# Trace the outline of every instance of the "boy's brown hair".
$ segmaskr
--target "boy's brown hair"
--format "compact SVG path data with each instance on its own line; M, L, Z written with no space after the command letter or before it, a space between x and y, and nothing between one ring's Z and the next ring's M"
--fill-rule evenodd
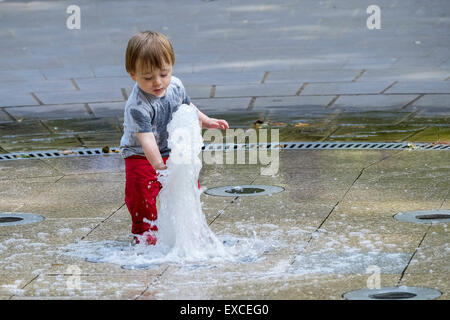
M158 32L148 31L144 31L136 34L129 40L126 52L125 63L127 72L130 73L136 74L137 66L143 73L154 70L154 68L161 69L166 64L174 65L175 59L173 48L170 42L166 36Z

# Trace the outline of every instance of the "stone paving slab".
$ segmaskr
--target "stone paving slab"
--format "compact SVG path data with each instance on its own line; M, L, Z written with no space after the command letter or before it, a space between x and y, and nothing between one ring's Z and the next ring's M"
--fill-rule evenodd
M25 120L21 122L12 122L4 123L0 124L0 136L4 138L12 137L22 135L29 135L44 134L49 133L49 130L43 126L41 122L35 121L29 121Z
M96 65L92 67L92 69L95 75L95 77L99 78L106 77L129 77L129 75L126 71L125 67L120 65L114 65L116 64L110 65L106 65L100 64L102 65Z
M359 126L341 126L331 134L328 136L327 141L365 141L369 142L384 141L395 141L400 142L409 139L416 134L424 129L425 127L392 125L393 126L380 125L376 126L372 125L361 125Z
M93 112L95 116L100 117L111 117L122 116L123 118L125 102L120 101L122 102L115 102L93 103L89 103L88 105Z
M366 58L359 58L353 59L345 64L342 69L386 69L396 65L398 58L392 57L383 58L375 57L370 57Z
M81 91L88 90L92 91L95 90L112 90L110 89L119 90L124 87L127 91L131 90L135 83L129 76L127 77L112 77L90 78L84 78L78 77L73 80Z
M2 107L15 106L33 105L37 105L39 104L37 100L28 92L14 90L10 90L5 92L6 91L1 92L0 99L0 104Z
M83 146L89 148L93 148L114 147L118 146L122 136L122 132L106 132L97 134L91 133L82 133L77 135L77 138L82 141Z
M38 92L36 91L43 92L45 91L50 92L60 90L74 90L76 89L73 84L70 80L50 80L46 79L46 80L41 79L33 81L26 79L28 80L18 81L20 80L14 81L2 82L0 92L2 92L2 95L7 95L4 99L8 98L13 99L15 95L19 95L25 93Z
M438 67L445 69L450 69L450 60L448 59ZM448 78L449 77L445 78L448 79Z
M291 111L295 110L296 107L299 111L305 108L309 108L313 113L315 109L316 110L325 110L324 108L331 103L333 97L321 96L295 96L293 97L262 97L256 99L253 105L253 109L257 110L258 109L269 108L272 110L282 110L291 107Z
M450 95L442 94L443 95L439 94L433 95L429 94L423 96L419 99L413 102L411 106L413 107L417 107L425 111L429 108L436 107L434 108L440 107L443 111L447 111L447 115L448 115L450 107ZM430 115L432 114L430 111Z
M387 111L392 110L397 110L402 108L412 101L418 97L418 95L366 95L363 94L359 95L343 95L339 96L337 100L333 103L332 107L342 108L346 111L369 110L383 110Z
M119 208L123 203L123 196L124 188L120 183L112 184L109 182L93 182L87 183L80 177L77 179L71 176L65 176L62 183L48 183L28 185L18 184L10 181L8 185L2 184L4 196L8 199L1 202L2 211L9 212L20 210L26 213L34 213L42 215L46 218L105 218ZM72 199L61 207L61 199ZM44 213L42 212L41 205L45 202L47 207ZM97 192L102 189L102 197ZM28 195L24 199L24 193ZM87 190L91 190L87 194Z
M197 106L199 110L207 112L221 113L230 113L234 111L245 111L248 107L252 98L248 97L246 98L220 98L204 99L200 99L193 101L193 104Z
M448 122L449 114L448 107L425 107L418 113L416 117L429 118L440 118Z
M335 119L336 123L343 125L355 125L359 126L370 125L389 125L393 126L399 123L403 123L404 120L414 115L412 110L407 110L407 111L403 109L397 110L388 109L384 110L366 110L362 111L356 108L349 110L349 112L343 112L339 113Z
M289 83L287 84L256 84L241 86L243 85L226 85L228 86L220 85L216 86L215 91L214 97L250 97L257 96L255 97L274 96L294 96L300 88L299 84Z
M445 137L449 134L449 129L447 128L435 127L430 127L422 131L411 137L411 140L416 141L421 141L428 142L432 143L438 141L445 141Z
M28 81L32 80L35 81L42 80L40 81L45 80L44 76L42 74L39 70L35 70L31 69L32 70L23 69L25 70L10 70L6 71L4 70L0 70L0 82L7 82L5 83L12 81Z
M91 160L80 164L79 157L64 158L44 159L40 160L56 171L67 175L72 174L104 173L106 174L120 172L124 170L124 161L122 157L118 154L111 154L100 157L96 157L86 156L86 160Z
M179 297L186 299L235 299L239 300L248 299L256 299L260 300L269 299L310 300L311 299L330 299L337 300L342 299L342 293L366 286L367 279L367 275L323 275L319 274L301 275L286 275L280 279L276 277L255 275L242 278L237 278L230 275L218 281L211 271L202 270L202 273L198 272L193 276L194 280L190 283L183 283L181 278L176 279L165 278L142 295L142 300L147 297L155 299L179 299ZM382 275L383 284L394 284L399 276L386 275ZM195 290L192 290L192 282L197 283L208 283ZM276 269L276 263L273 268ZM176 282L178 285L175 289Z
M349 234L351 233L355 235L364 231L372 230L375 234L374 238L378 237L377 242L381 239L381 234L423 234L427 231L428 225L420 224L403 224L393 223L395 222L392 214L381 211L376 212L369 207L363 207L358 204L352 204L353 209L349 215L349 212L345 206L340 204L327 219L322 226L323 229L332 234L340 233L341 234ZM376 245L382 245L379 241Z
M450 76L450 71L434 68L420 68L413 66L409 66L404 68L374 69L367 70L358 78L357 82L370 81L380 81L384 80L389 81L403 81L407 80L428 81L441 81L445 79Z
M78 148L82 147L82 145L78 139L78 138L73 135L68 134L66 135L45 134L43 135L36 135L28 136L26 135L18 137L4 138L0 138L0 147L8 152L26 152L38 150L42 151L59 149Z
M111 117L107 118L95 118L91 117L87 119L80 118L78 119L65 119L43 120L42 123L49 129L53 132L58 134L77 133L81 133L90 134L95 133L121 131L117 120Z
M303 170L297 173L301 174L301 173L306 171L304 169L317 169L317 172L331 175L335 172L340 172L343 177L346 171L352 170L350 172L360 170L366 167L371 167L377 163L388 160L391 157L399 153L399 151L393 150L345 150L345 152L338 150L328 150L325 152L318 150L304 150L300 153L295 150L282 150L283 155L280 159L280 168L282 168L281 174L288 169L294 170L300 166L301 166ZM334 162L332 167L325 165L331 162ZM289 174L285 176L289 179ZM340 161L335 161L337 159Z
M20 261L20 255L26 252L31 255L37 248L48 249L50 255L55 254L55 249L59 246L68 244L80 240L88 232L95 227L102 221L101 218L47 218L41 222L28 226L9 226L8 230L2 230L7 228L3 228L0 230L2 237L10 236L10 243L15 245L12 249L2 253L4 260L2 262L2 269L12 261L7 261L6 257L10 257L14 254L17 254L17 261ZM15 270L12 272L21 272L21 270ZM25 264L21 263L22 267L25 267ZM39 186L34 183L33 187Z
M413 274L405 273L405 274L400 283L400 285L411 286L416 286L428 288L432 287L439 291L443 294L435 300L448 300L449 298L448 290L449 286L448 275L447 273L442 274L435 272L430 274L430 273Z
M430 57L432 56L424 58L418 59L415 57L403 57L394 62L391 66L394 68L402 68L407 67L415 63L419 64L420 66L427 67L437 67L441 66L443 62L445 62L448 57L447 56L441 57L437 56L433 57ZM445 37L444 35L443 38Z
M11 180L23 178L29 178L43 176L41 177L52 176L61 176L61 172L54 169L41 160L35 159L37 160L19 160L7 161L2 164L1 169L2 173L1 180Z
M86 77L93 77L94 73L90 67L86 66L87 67L75 67L53 68L43 68L40 70L44 77L48 80L57 80L77 78Z
M41 276L31 283L21 294L15 295L12 299L19 299L20 300L29 298L34 299L49 299L53 298L62 299L72 299L80 297L82 299L91 299L95 297L101 297L100 299L110 300L127 299L132 299L139 295L146 287L146 282L151 282L151 278L147 276L141 277L135 275L131 276L120 276L112 274L113 275L102 275L98 276L94 275L80 276L80 290L68 288L67 283L70 279L70 275ZM123 279L118 282L119 277ZM48 290L50 284L52 289ZM82 293L81 297L78 295Z
M191 99L205 98L209 98L214 97L214 91L213 86L205 85L196 85L192 86L186 85L185 87L186 91Z
M112 89L97 90L71 91L43 92L35 92L36 96L45 104L58 104L71 103L102 102L106 102L123 101L124 98L120 90L112 88Z
M404 81L400 81L384 92L388 94L401 93L405 94L412 93L431 93L435 94L442 93L450 93L450 82L446 81L410 81L408 82Z
M8 115L4 110L0 109L0 123L5 122L11 122L12 120L11 116Z
M24 107L15 107L5 108L6 111L16 119L24 120L41 119L71 119L91 117L91 116L83 104L69 104L67 105L60 105Z
M202 71L204 72L190 73L178 73L178 77L182 79L183 83L191 85L213 85L234 84L238 83L243 84L256 84L261 83L265 72L250 71L244 72L208 72Z
M423 270L428 269L429 274L437 273L444 274L449 272L450 268L447 263L449 259L448 249L448 243L449 237L447 228L440 228L440 226L431 226L415 256L408 267L407 272L411 274L418 273L424 273Z
M163 265L151 269L143 270L133 270L125 269L116 264L108 263L96 263L83 260L66 255L60 255L55 263L53 263L49 269L45 270L44 274L51 276L62 275L67 274L68 265L76 265L79 269L81 274L87 276L93 275L94 276L114 275L117 277L124 277L122 278L133 277L138 278L145 277L149 277L149 281L151 281L153 277L161 275L167 267L167 265Z
M283 72L279 72L275 71L269 73L264 83L282 83L286 82L299 84L300 85L304 82L329 82L352 81L359 74L361 70L357 69L352 69L350 70L307 70Z
M358 83L354 82L342 83L313 83L309 84L301 91L301 95L334 95L338 94L342 95L361 94L376 94L381 92L391 84L387 81L370 82L368 81L366 82Z
M364 274L369 267L375 265L380 268L381 272L385 274L401 274L408 262L412 254L407 254L392 252L361 252L339 253L329 252L322 254L316 254L304 253L300 254L297 260L292 264L291 268L293 273L304 273L306 269L308 273L313 273L317 270L321 270L321 273L342 274ZM336 243L336 245L346 248L350 248L344 243ZM319 248L314 248L315 252ZM330 246L326 249L332 249Z

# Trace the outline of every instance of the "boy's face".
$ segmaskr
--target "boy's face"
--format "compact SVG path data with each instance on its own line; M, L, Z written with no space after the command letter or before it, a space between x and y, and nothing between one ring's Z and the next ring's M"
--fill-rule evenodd
M130 73L131 78L138 83L139 87L145 92L151 94L155 96L160 97L165 96L166 90L170 83L172 72L172 67L170 64L166 64L160 69L154 68L150 71L144 71L144 73L141 73L142 68L141 70L138 63L136 74Z

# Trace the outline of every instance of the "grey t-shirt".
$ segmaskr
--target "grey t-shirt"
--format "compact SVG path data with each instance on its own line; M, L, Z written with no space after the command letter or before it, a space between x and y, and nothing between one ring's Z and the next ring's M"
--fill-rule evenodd
M190 100L180 79L172 76L169 84L163 97L157 97L143 91L136 82L125 105L124 116L124 132L120 144L121 157L126 158L135 155L145 156L142 146L137 138L136 133L152 132L155 136L162 157L167 157L170 152L167 143L168 137L167 126L172 118L172 114L178 109L181 104L190 104Z

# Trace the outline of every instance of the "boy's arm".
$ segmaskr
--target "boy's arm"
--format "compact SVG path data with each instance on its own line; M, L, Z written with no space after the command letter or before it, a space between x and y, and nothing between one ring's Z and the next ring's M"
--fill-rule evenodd
M199 118L201 127L204 128L212 129L216 128L226 130L224 129L229 129L229 126L226 120L220 119L211 118L204 114L197 108ZM192 103L190 105L194 106Z
M151 132L146 132L144 133L136 133L136 135L141 144L143 148L144 153L147 159L155 170L163 170L167 169L167 167L163 160L158 147L154 134Z

